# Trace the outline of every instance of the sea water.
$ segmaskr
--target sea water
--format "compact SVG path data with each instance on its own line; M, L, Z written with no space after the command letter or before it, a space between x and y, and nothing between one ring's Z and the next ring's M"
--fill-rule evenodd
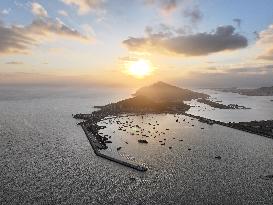
M136 128L128 128L124 131L119 131L116 123L109 124L106 120L100 123L108 125L102 132L111 136L112 144L108 144L110 151L133 160L145 163L149 169L146 173L139 172L99 157L95 155L82 129L76 125L78 121L72 118L72 114L93 112L93 105L101 105L129 97L132 90L84 88L40 87L0 87L0 204L7 204L117 204L264 204L273 204L273 187L272 180L266 180L261 177L273 173L273 140L271 139L217 125L208 125L182 115L159 115L131 116L127 119L120 117L120 121L133 121L134 125L138 124L149 137L137 135ZM246 106L256 105L257 109L265 102L257 99L257 103L244 104L242 100L235 103ZM146 139L148 144L139 144L137 139ZM261 117L269 118L267 114L259 111ZM273 112L269 105L268 113ZM165 145L161 145L160 141L165 141ZM157 131L166 134L158 135ZM230 95L224 92L222 96ZM118 152L116 147L122 147ZM221 159L214 158L221 155Z

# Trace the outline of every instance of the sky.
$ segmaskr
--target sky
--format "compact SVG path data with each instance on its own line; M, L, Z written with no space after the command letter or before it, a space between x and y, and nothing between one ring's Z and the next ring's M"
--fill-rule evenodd
M0 2L0 84L27 84L68 85L125 86L130 87L143 85L157 81L165 81L188 87L248 87L273 86L273 0L267 0L32 0L6 0ZM144 76L139 76L132 72L132 67L137 70L140 65L146 65L148 70Z

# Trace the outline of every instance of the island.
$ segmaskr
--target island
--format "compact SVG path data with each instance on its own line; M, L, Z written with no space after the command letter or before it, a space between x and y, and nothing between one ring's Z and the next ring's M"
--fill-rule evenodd
M98 109L90 114L81 114L83 113L72 115L76 119L84 120L78 123L84 131L93 149L95 154L99 156L104 158L135 169L139 171L146 171L147 167L142 164L137 164L126 159L122 159L104 154L100 151L108 148L107 144L111 142L109 137L100 135L100 130L106 128L98 125L99 122L106 118L129 114L133 115L154 114L164 113L179 114L177 113L183 114L191 107L183 102L187 100L196 99L202 97L208 97L208 95L202 93L194 92L189 90L176 87L162 82L159 82L147 87L142 88L135 93L132 98L125 99L115 103L111 103L103 106L94 106ZM147 142L140 140L137 142L141 143L146 144Z
M247 89L231 88L218 88L213 90L215 90L223 92L228 92L237 93L241 95L252 96L273 96L273 86L269 87L262 87L254 89Z
M110 104L94 106L97 110L89 114L82 114L82 113L73 115L74 119L82 120L77 124L81 126L87 137L96 155L140 171L147 171L148 167L143 164L137 163L121 157L105 154L104 151L108 149L108 144L111 143L110 136L102 135L99 130L106 128L105 126L99 126L99 123L105 119L115 118L119 116L130 115L163 114L179 114L198 119L199 121L210 125L217 124L240 130L249 132L268 137L272 137L273 125L272 121L237 123L227 123L204 118L199 116L191 115L186 112L190 109L190 105L185 104L184 101L194 100L221 109L246 109L245 107L237 105L225 105L209 100L209 95L173 86L163 82L158 82L149 86L141 88L134 93L133 97ZM148 141L141 139L135 139L142 144L147 144ZM125 125L130 128L129 122ZM122 147L117 147L118 152ZM161 145L166 145L163 141Z
M179 88L179 87L168 84L161 81L160 81L149 86L148 86L138 89L135 94L132 95L137 96L145 96L156 101L163 102L161 101L170 102L189 101L193 99L203 98L207 98L210 97L209 95L202 93L192 91L188 89Z

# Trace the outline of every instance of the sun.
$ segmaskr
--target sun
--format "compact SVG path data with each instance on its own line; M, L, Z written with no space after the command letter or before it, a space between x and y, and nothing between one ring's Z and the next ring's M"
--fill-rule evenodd
M150 75L152 71L152 70L148 61L144 60L139 60L135 62L134 62L129 66L128 70L129 74L130 74L138 78L144 78L146 76Z

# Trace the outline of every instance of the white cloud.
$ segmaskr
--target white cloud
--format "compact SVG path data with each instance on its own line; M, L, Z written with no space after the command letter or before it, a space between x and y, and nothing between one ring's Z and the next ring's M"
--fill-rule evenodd
M64 16L68 16L68 13L64 10L60 10L59 9L58 14Z
M86 14L92 10L95 10L101 8L101 7L104 2L104 0L60 0L64 3L68 5L72 5L77 7L78 11L78 14L82 15Z
M33 14L40 17L48 17L48 14L46 10L41 4L35 2L31 4L31 9Z
M0 14L7 15L10 13L11 9L10 8L8 9L4 9L0 12L2 13Z
M81 26L86 36L93 37L96 35L92 27L88 24L84 24Z
M257 46L262 48L263 49L263 53L257 57L259 58L258 59L268 60L273 61L273 24L270 24L265 30L261 31L258 35L259 37L257 42Z
M54 20L49 18L39 18L34 20L30 25L24 26L19 26L15 25L8 27L4 25L5 24L0 25L0 54L21 53L27 53L31 48L31 47L39 45L44 42L54 39L56 39L51 37L59 37L81 41L92 42L90 37L82 34L78 31L69 27L62 22L58 19Z

